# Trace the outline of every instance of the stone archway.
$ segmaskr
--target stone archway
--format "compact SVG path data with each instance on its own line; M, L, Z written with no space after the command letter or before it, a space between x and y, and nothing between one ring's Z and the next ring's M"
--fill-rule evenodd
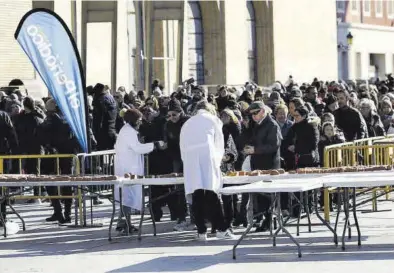
M257 73L258 85L267 85L272 84L275 80L274 44L273 21L273 1L253 1L256 17L256 37Z

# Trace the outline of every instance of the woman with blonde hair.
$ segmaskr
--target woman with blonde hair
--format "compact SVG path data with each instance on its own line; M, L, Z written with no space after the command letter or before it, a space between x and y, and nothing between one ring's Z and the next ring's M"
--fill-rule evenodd
M155 96L152 96L148 97L145 101L145 106L147 107L151 107L153 110L158 111L159 109L159 104L157 98Z

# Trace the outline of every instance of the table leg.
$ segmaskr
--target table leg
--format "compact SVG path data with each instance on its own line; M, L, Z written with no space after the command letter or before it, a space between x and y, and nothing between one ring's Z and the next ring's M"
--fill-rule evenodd
M0 212L0 221L3 225L3 230L4 232L3 235L5 239L7 237L6 224L5 217L4 219L3 214L1 210ZM7 204L7 199L5 196L3 200L0 200L0 206L4 203L5 207ZM5 208L5 214L6 212L6 207Z
M347 211L349 212L347 212L349 216L348 219L348 239L351 239L352 236L351 231L350 213L350 197L349 190L348 188L346 192L347 198L346 196L347 204Z
M144 191L144 187L142 184L141 188L142 186L142 198L141 203L142 201L141 210L141 216L139 225L138 236L138 240L140 240L143 238L141 237L142 231L142 226L144 218L145 210L145 202L144 198L145 200Z
M156 227L155 218L153 212L153 208L152 195L151 186L148 186L148 202L151 218L153 226L154 232L154 236L156 236Z
M321 222L334 234L334 242L337 247L338 243L338 240L336 230L334 230L326 220L322 218L319 212L318 205L316 201L317 199L318 194L318 190L314 190L314 199L315 197L314 207L316 215Z
M303 207L302 203L303 205L303 194L301 191L300 196L300 197L298 201L299 201L299 209L298 214L297 227L297 231L296 235L299 236L299 227L301 216L301 212Z
M9 202L8 205L13 212L15 215L16 213L16 215L22 223L23 231L26 231L26 227L24 219L20 216L20 215Z
M249 195L249 200L247 206L247 216L248 226L247 228L241 236L236 242L233 247L233 258L235 261L236 257L236 249L237 247L248 233L249 233L253 226L253 203L254 202L253 200L254 196L251 192Z
M299 244L296 240L288 231L284 226L281 220L280 219L282 217L279 217L279 221L278 222L279 227L278 229L283 231L293 242L297 247L298 253L298 257L300 258L302 257L301 248ZM276 200L278 203L278 207L281 208L280 205L280 195L279 193ZM281 214L281 210L280 213L278 214Z
M306 192L306 194L304 196L305 203L304 208L307 215L308 221L308 230L309 232L313 231L311 229L311 223L309 207L309 192Z
M270 217L269 221L270 225L270 236L273 236L273 225L275 225L274 223L275 219L274 215L275 209L275 198L274 194L270 194L271 205L269 209L270 214L269 212Z
M278 203L277 207L278 213L276 216L277 220L278 218L278 227L275 232L272 236L273 236L273 245L275 248L276 244L276 238L279 233L284 225L282 219L281 209L280 198L280 193L278 193L278 195L277 199L275 199ZM273 205L275 208L275 203ZM280 221L281 223L280 225L279 223ZM279 201L276 200L280 199L279 200Z
M342 237L342 250L345 250L345 237L347 228L349 221L349 214L348 207L349 203L348 196L347 191L348 193L348 188L344 188L344 196L343 194L344 199L343 201L344 205L345 219L344 227Z
M87 225L87 219L86 202L86 186L82 191L82 200L83 216L83 226L86 227ZM93 225L92 221L93 221L91 218L91 225ZM92 213L91 214L92 216Z
M334 229L336 233L337 229L338 223L339 222L339 218L341 210L342 202L342 197L341 190L339 187L337 190L337 214L335 222L335 227Z
M358 235L358 245L361 246L361 234L359 225L357 216L356 207L356 188L353 188L353 207L352 209L355 223Z
M112 207L112 212L109 228L109 235L108 240L111 241L112 239L111 235L112 231L112 227L116 211L116 207L115 192L115 188L114 190L115 186L113 184L112 186L112 196L113 200Z

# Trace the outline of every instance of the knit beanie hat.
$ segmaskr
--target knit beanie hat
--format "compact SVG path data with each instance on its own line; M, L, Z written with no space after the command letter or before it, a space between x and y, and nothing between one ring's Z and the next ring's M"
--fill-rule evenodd
M176 99L173 99L169 102L168 107L168 111L182 112L183 111L180 101Z

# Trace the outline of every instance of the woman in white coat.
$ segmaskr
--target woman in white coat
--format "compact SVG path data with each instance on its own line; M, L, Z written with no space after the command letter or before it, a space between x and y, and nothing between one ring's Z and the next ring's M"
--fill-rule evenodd
M142 122L142 114L136 109L128 109L124 115L125 124L120 131L115 146L115 175L123 177L127 172L136 175L144 176L144 154L152 152L155 148L160 149L165 146L162 141L144 144L139 141L138 136L138 130ZM142 191L142 187L139 185L133 186L123 187L122 192L122 203L126 211L131 211L129 208L141 211L143 198ZM119 188L118 185L115 189L115 200L119 202Z
M205 219L209 219L213 225L218 229L217 234L217 238L224 239L229 239L233 238L233 234L226 226L218 194L219 189L222 187L222 179L220 166L224 155L224 139L222 131L223 124L217 116L212 105L205 101L200 101L196 107L197 114L189 119L182 127L180 137L180 144L181 156L184 165L185 191L187 197L192 196L192 208L198 232L197 240L206 240L207 237L206 232Z

